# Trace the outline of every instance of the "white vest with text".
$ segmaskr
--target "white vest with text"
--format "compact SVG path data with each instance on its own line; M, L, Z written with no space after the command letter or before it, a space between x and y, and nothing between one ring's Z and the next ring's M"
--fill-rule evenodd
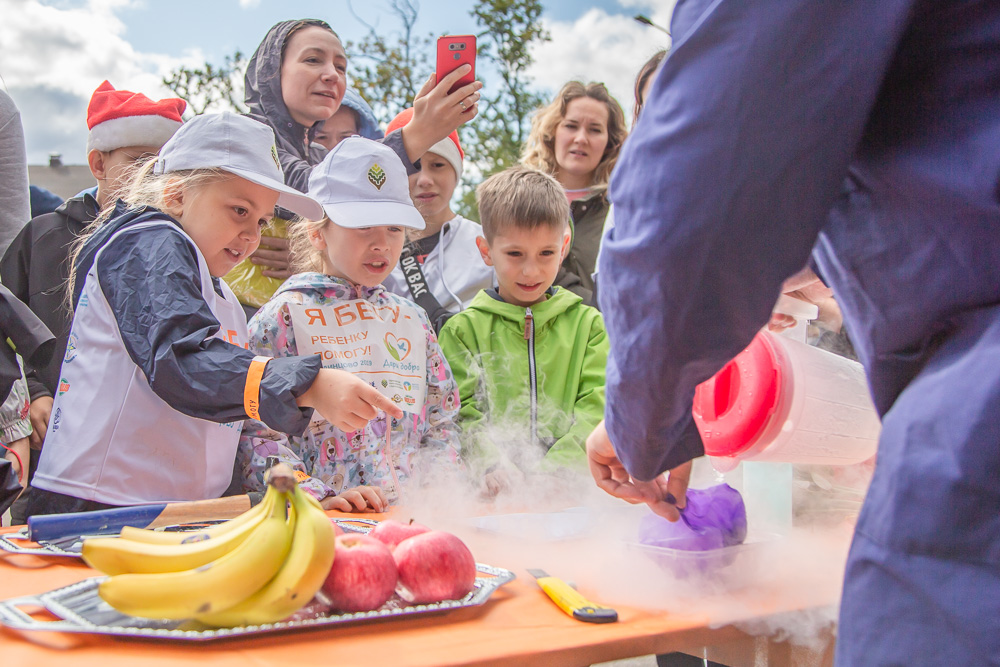
M242 421L221 424L185 415L170 406L153 392L142 370L132 361L122 340L115 317L101 289L96 273L102 251L122 234L156 226L168 226L184 236L196 251L200 273L202 296L222 327L213 337L247 348L248 338L245 313L229 287L220 281L225 298L216 292L203 254L184 232L168 221L149 221L116 232L94 258L77 305L40 463L32 484L49 491L114 505L210 499L220 497L230 484Z

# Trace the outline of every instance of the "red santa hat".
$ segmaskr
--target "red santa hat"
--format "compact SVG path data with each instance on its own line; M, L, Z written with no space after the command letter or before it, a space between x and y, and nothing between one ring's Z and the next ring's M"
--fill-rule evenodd
M116 90L108 81L104 81L95 91L90 101L87 120L89 131L87 146L88 153L95 149L105 152L128 146L162 146L182 124L182 114L186 107L186 102L178 98L167 98L156 102L142 94L123 90Z
M464 152L461 147L457 130L451 132L448 136L429 148L427 152L432 152L444 158L454 168L457 178L461 179L463 168ZM412 107L403 110L388 124L386 131L386 135L407 125L412 119L414 111Z

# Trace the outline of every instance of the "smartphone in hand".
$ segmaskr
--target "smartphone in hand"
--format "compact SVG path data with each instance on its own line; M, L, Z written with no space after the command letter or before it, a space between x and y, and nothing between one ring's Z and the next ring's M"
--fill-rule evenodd
M440 82L443 78L463 64L468 64L473 68L467 75L463 77L449 90L449 94L457 89L469 84L475 81L476 37L473 35L442 36L437 40L436 83Z

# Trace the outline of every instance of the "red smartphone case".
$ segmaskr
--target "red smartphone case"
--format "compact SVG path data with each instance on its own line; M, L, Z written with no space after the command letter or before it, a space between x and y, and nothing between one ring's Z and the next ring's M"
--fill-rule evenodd
M468 75L461 78L449 91L450 93L459 88L475 81L476 39L474 35L441 36L437 42L436 83L440 81L451 72L463 64L468 63L472 68Z

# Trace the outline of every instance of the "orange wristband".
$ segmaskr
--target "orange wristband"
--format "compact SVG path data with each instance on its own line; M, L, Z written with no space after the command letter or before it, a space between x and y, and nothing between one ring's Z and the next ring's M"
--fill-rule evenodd
M260 385L266 365L272 359L264 356L256 356L251 363L247 373L244 395L244 406L247 415L253 419L260 420L259 412L260 396Z

